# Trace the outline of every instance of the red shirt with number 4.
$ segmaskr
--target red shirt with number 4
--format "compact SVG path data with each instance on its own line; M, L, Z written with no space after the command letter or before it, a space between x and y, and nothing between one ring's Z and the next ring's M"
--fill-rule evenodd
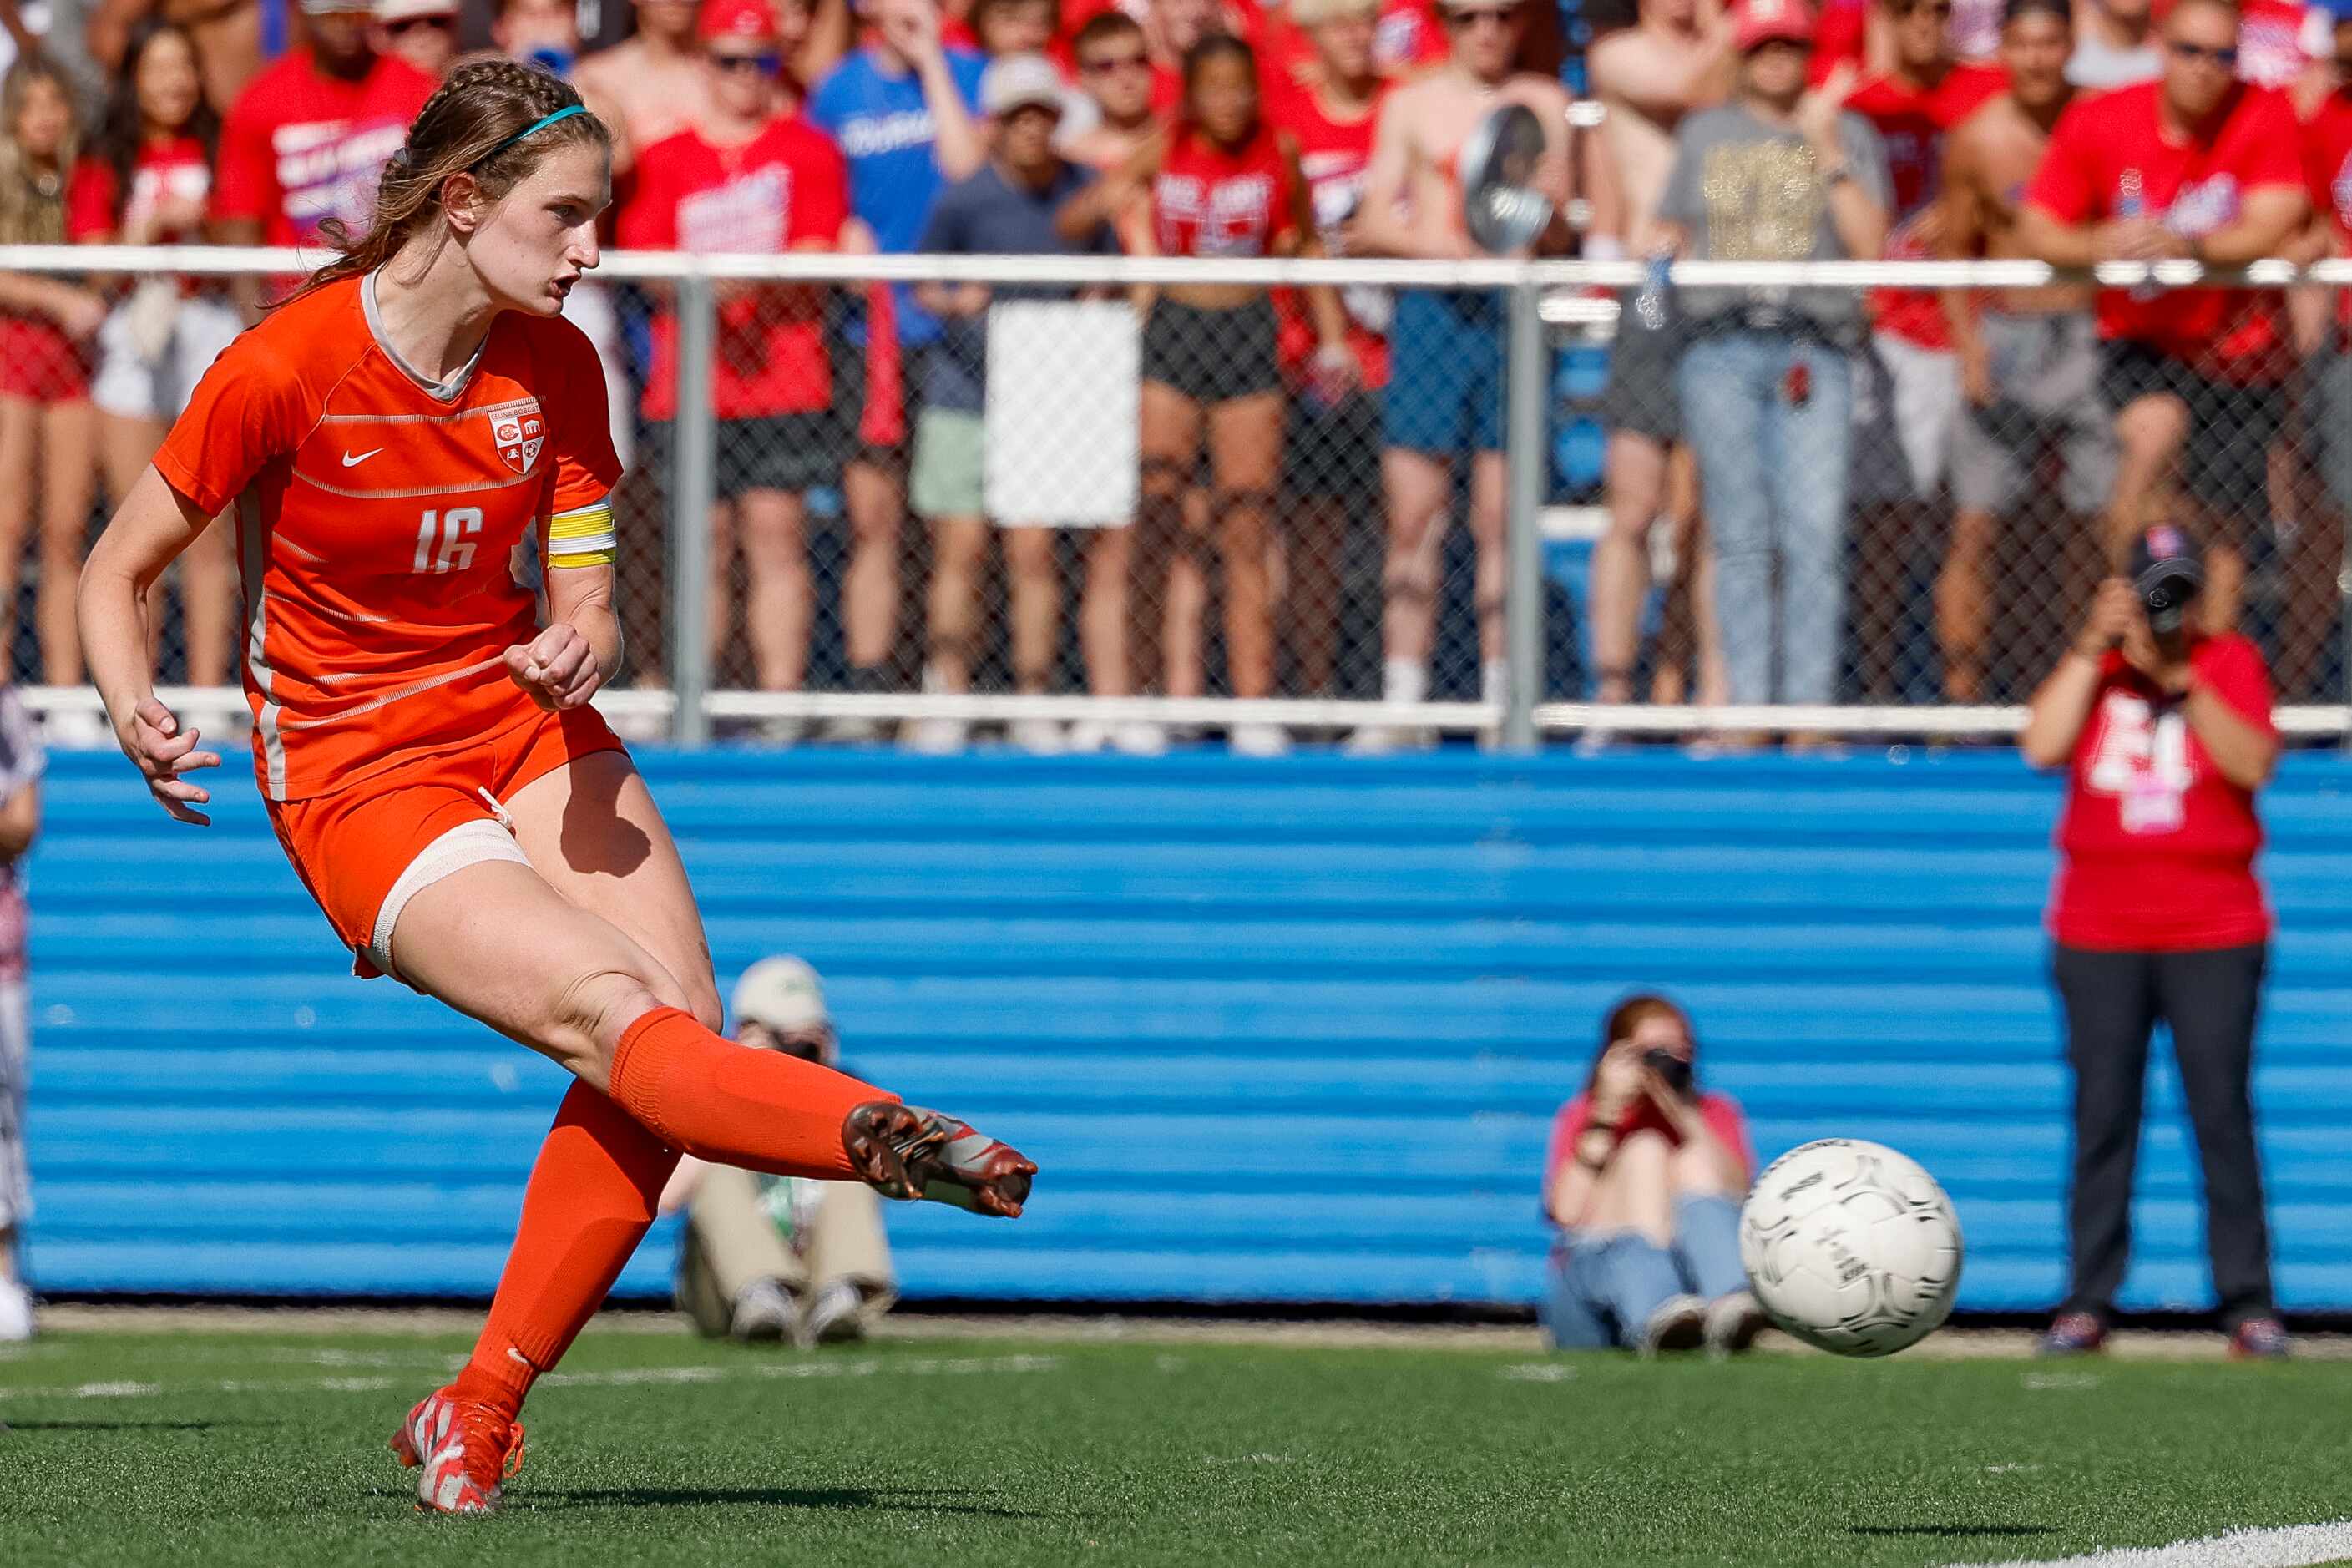
M2068 225L2105 222L2136 211L2186 238L2203 237L2237 221L2246 197L2258 190L2305 185L2300 128L2287 98L2269 89L2239 86L2210 136L2171 138L2159 126L2159 84L2151 82L2078 100L2061 117L2025 200ZM2271 379L2278 373L2280 294L2265 290L2193 289L2158 291L2104 289L2097 299L2101 337L2146 342L2216 376L2243 382Z
M493 744L543 717L506 673L503 652L538 634L537 601L522 570L524 543L557 515L595 510L618 479L601 365L589 340L562 318L500 313L473 362L448 383L428 387L383 343L366 281L347 279L289 301L236 339L210 366L152 462L168 485L208 516L235 502L247 616L245 689L254 714L257 771L266 799L283 803L338 792L426 757Z
M1884 74L1859 85L1844 107L1867 118L1879 132L1886 151L1895 210L1883 255L1888 259L1929 259L1934 255L1921 238L1922 222L1940 197L1944 142L1948 132L2007 87L2007 74L1997 67L1956 64L1934 85L1924 89ZM1951 342L1937 290L1887 289L1874 292L1873 308L1877 329L1933 350L1950 350Z
M2116 652L2105 659L2095 696L2070 765L2069 794L2056 839L2062 858L2048 921L2057 942L2079 949L2121 952L2200 951L2244 945L2267 939L2273 923L2252 864L2263 839L2252 793L2224 779L2180 708ZM2274 734L2269 675L2256 646L2241 635L2198 637L2189 651L2192 684L2204 687L2255 727Z
M2311 197L2318 212L2332 219L2339 251L2352 256L2352 89L2329 94L2305 129L2305 153ZM2338 289L2339 321L2352 330L2352 289Z
M716 145L690 128L646 148L638 159L635 193L618 221L615 237L623 247L709 254L740 253L775 255L796 249L834 247L847 214L847 174L842 153L822 132L795 116L770 121L749 143ZM719 307L711 391L718 418L738 419L823 410L831 403L831 373L824 335L824 291L818 288L756 288L733 295ZM665 310L652 323L653 362L644 404L649 420L674 419L677 408L677 335L675 312Z

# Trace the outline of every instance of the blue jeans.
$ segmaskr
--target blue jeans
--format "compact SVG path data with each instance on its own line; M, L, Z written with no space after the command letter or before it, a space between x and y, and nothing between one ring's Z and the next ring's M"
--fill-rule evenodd
M1717 600L1732 702L1827 703L1833 700L1843 621L1843 574L1853 392L1852 361L1843 350L1792 334L1734 331L1697 334L1685 349L1677 375L1685 430L1696 456L1717 560ZM1802 402L1789 395L1790 373L1801 363L1810 383ZM1776 627L1780 679L1774 687Z
M1709 1301L1748 1288L1738 1248L1738 1207L1721 1195L1692 1195L1675 1200L1675 1237L1668 1249L1634 1232L1568 1233L1553 1254L1549 1291L1539 1314L1555 1349L1634 1348L1651 1315L1671 1297L1687 1292Z

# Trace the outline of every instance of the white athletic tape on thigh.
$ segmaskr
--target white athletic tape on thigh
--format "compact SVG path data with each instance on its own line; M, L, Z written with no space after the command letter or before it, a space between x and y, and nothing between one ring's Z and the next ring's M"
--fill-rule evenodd
M422 889L467 867L496 860L530 864L508 827L498 822L476 818L451 828L427 845L404 869L387 894L378 912L366 955L377 968L393 973L391 956L395 925L406 903Z

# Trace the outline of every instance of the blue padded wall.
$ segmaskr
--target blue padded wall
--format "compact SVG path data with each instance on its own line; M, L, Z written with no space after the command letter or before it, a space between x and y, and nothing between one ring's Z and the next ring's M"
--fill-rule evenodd
M1238 761L1214 753L1148 762L723 751L644 758L698 887L722 983L765 952L799 951L826 973L853 1067L1018 1142L1046 1167L1030 1218L1008 1226L921 1205L891 1216L911 1295L1530 1302L1546 1246L1534 1190L1550 1112L1580 1078L1599 1014L1630 985L1666 985L1697 1015L1707 1077L1745 1101L1763 1155L1830 1132L1881 1139L1920 1157L1957 1197L1970 1242L1965 1307L2039 1307L2059 1289L2065 1091L2038 925L2057 789L2005 755L1693 763L1675 757ZM231 767L208 832L166 823L118 760L75 754L55 760L47 830L33 859L36 1052L32 1262L44 1287L66 1290L485 1293L496 1278L530 1155L562 1087L555 1069L386 980L358 983L280 857L246 776ZM2352 858L2342 826L2352 768L2296 757L2268 796L2269 875L2284 919L2259 1079L2284 1299L2292 1306L2352 1306ZM2154 1074L2130 1303L2206 1302L2192 1160L2168 1065ZM625 1294L663 1291L673 1238L661 1230L623 1279Z

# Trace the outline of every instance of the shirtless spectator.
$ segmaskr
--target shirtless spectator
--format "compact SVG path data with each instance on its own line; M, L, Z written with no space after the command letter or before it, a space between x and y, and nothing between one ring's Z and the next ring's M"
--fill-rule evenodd
M700 122L711 110L709 79L695 37L698 9L694 0L633 0L638 29L629 39L582 60L573 79L584 100L610 105L632 146L647 147Z
M1958 703L1985 701L1986 654L1992 606L1991 551L1998 530L2027 500L2053 448L2062 462L2059 491L2068 514L2063 535L2070 542L2093 529L2113 480L2114 454L2110 416L2100 399L2093 289L2070 284L1993 291L1947 289L1942 300L1959 367L1962 405L1954 444L1953 483L1958 511L1934 597L1945 697ZM2008 0L2000 58L2011 85L1951 132L1945 147L1941 250L1948 258L2016 258L2023 254L2015 237L2020 197L2042 159L2053 128L2075 95L2065 76L2075 47L2067 0Z
M1398 294L1391 331L1392 373L1383 411L1384 475L1390 532L1384 584L1382 689L1391 702L1418 702L1428 699L1444 522L1453 504L1455 459L1469 463L1471 527L1476 548L1475 595L1484 698L1500 701L1505 676L1502 616L1506 570L1501 297L1493 291L1403 290ZM1480 255L1465 230L1457 168L1465 145L1481 121L1504 103L1522 104L1537 115L1548 142L1535 181L1563 213L1570 195L1569 97L1556 79L1513 68L1527 22L1524 6L1507 0L1461 0L1441 10L1450 43L1448 63L1391 91L1381 108L1355 238L1360 252L1430 260L1465 260ZM1350 742L1359 752L1391 751L1411 739L1384 727L1368 727ZM1537 248L1564 247L1569 238L1565 220L1557 218Z
M1142 26L1121 11L1105 11L1089 19L1077 32L1072 47L1078 83L1093 106L1092 126L1067 135L1060 151L1074 162L1102 174L1120 166L1134 154L1157 123L1151 100L1152 69Z
M1630 701L1643 611L1648 595L1652 527L1675 494L1688 501L1696 496L1696 475L1682 434L1675 377L1681 344L1663 295L1654 289L1622 293L1601 417L1609 433L1603 460L1609 525L1592 553L1591 612L1598 701ZM1643 0L1636 26L1609 33L1593 44L1587 61L1594 94L1607 109L1601 133L1626 206L1623 249L1646 258L1656 249L1655 213L1673 162L1675 130L1685 114L1724 100L1737 68L1729 20L1698 0ZM1723 700L1721 655L1696 505L1684 506L1676 545L1693 599L1690 616L1698 640L1699 700L1717 703Z
M2055 266L2182 258L2231 268L2272 256L2305 223L2309 209L2300 156L2300 129L2285 96L2236 80L2239 16L2228 0L2177 0L2162 26L2167 56L2159 80L2075 101L2060 119L2017 226L2020 248ZM2168 474L2179 460L2188 491L2210 515L2204 613L2210 630L2233 626L2246 567L2242 531L2268 516L2267 450L2282 431L2287 356L2281 349L2282 300L2274 291L2194 288L2157 291L2105 289L2098 298L2102 397L2114 411L2121 458L2107 510L2108 547L2115 555L2159 514Z
M2075 37L2065 73L2067 81L2075 87L2104 90L2155 80L2162 69L2162 50L2154 28L2153 0L2081 0L2075 7Z
M1855 510L1857 556L1853 593L1859 685L1865 700L1895 697L1914 556L1937 529L1929 514L1942 491L1959 404L1958 372L1938 297L1928 289L1888 288L1873 291L1871 350L1858 362L1852 502ZM1885 150L1894 195L1894 221L1883 254L1887 260L1920 260L1937 255L1942 147L1947 132L2003 89L2003 74L1997 67L1961 64L1951 43L1952 0L1878 0L1888 18L1895 59L1889 69L1858 82L1845 107L1873 123Z

